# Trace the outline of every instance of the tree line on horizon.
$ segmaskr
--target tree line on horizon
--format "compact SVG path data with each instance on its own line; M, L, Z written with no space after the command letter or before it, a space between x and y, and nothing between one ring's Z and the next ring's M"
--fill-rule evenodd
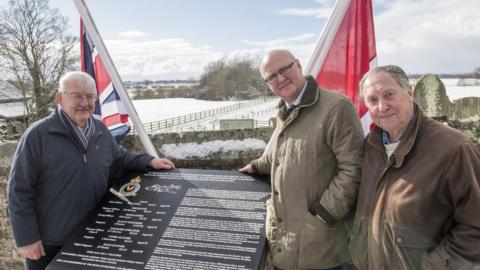
M174 98L194 98L198 99L220 101L236 99L247 99L255 97L259 95L271 95L270 91L265 91L265 84L258 70L258 60L246 58L238 58L231 60L223 59L209 63L206 67L197 84L199 85L174 87L157 87L156 89L141 87L137 87L134 93L134 99Z

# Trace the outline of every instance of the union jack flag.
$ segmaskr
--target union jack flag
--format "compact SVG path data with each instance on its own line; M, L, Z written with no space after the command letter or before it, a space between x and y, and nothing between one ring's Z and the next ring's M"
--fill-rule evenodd
M118 142L130 131L129 116L122 102L100 57L97 53L95 46L92 41L85 28L82 19L80 23L81 70L90 74L95 79L99 98L96 103L94 117L101 120L110 131L113 136Z

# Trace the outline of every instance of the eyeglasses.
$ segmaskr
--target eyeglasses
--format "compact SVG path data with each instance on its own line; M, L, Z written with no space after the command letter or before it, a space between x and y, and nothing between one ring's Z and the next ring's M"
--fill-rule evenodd
M70 93L68 92L64 92L64 94L66 94L76 102L84 101L83 100L84 98L87 99L88 102L91 102L97 99L97 95L93 94L81 95L80 93L74 92Z
M271 74L263 80L267 83L271 83L276 80L278 79L278 75L286 76L290 71L296 60L293 60L292 62L285 66L281 68L276 72Z

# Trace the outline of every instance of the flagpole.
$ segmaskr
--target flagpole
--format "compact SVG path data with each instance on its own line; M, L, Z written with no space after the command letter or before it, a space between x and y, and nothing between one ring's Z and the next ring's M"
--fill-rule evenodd
M320 37L314 50L305 69L305 74L315 76L321 67L338 30L351 0L337 0L331 13L320 35Z
M158 155L150 139L146 133L143 126L133 105L125 89L124 85L100 35L95 25L92 17L84 1L85 0L73 0L88 32L92 40L93 41L105 67L119 95L125 106L131 120L147 153L158 158Z

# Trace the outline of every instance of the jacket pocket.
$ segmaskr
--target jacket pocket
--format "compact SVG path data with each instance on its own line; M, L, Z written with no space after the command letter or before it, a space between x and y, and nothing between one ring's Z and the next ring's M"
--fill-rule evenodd
M323 223L319 220L309 213L307 213L304 218L304 222L301 233L299 247L299 256L298 260L299 264L299 268L305 269L310 269L329 268L337 266L348 261L348 253L346 245L346 231L342 222L339 222L334 225L328 225Z
M435 244L432 239L421 232L401 227L396 227L394 230L393 240L394 242L394 250L395 254L393 254L394 258L391 258L394 265L400 269L426 269L426 259L427 251L433 248Z
M368 269L368 220L357 218L354 222L353 226L348 238L348 249L350 253L353 262L355 266L359 269Z
M272 241L276 240L277 228L275 213L272 200L268 199L266 202L266 210L267 208L266 215L266 220L265 225L266 237L268 241L272 242Z
M467 270L480 269L480 265L474 265L459 255L451 251L449 252L442 246L439 245L434 249L426 254L426 270Z

